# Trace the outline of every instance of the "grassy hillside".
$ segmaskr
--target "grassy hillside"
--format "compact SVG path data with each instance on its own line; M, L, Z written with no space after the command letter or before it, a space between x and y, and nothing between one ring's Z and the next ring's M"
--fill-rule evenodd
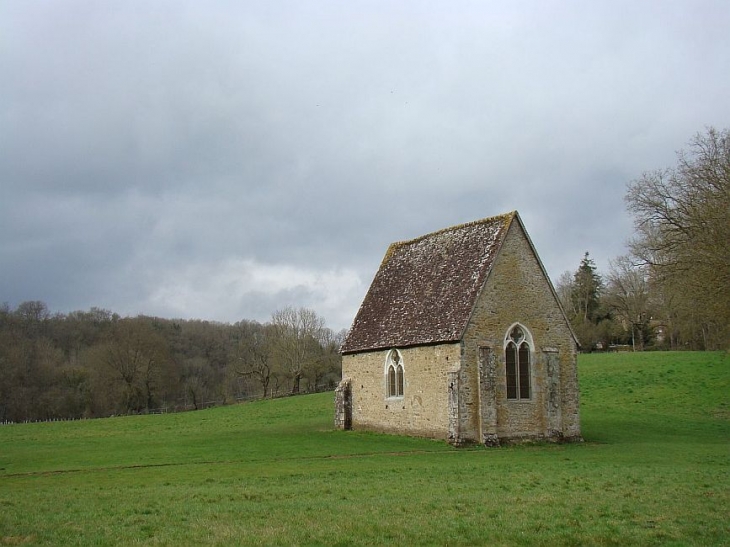
M332 430L332 393L260 402L182 414L0 427L0 545L185 545L286 544L377 545L390 543L450 545L721 545L730 543L730 357L720 353L647 353L580 356L583 445L537 445L490 449L454 449L438 441Z

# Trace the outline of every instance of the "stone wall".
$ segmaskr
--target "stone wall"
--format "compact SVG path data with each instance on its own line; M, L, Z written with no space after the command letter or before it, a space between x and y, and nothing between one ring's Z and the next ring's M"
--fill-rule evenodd
M386 397L385 363L389 350L343 355L343 378L351 379L352 415L352 428L446 439L449 437L449 372L459 368L461 349L458 343L400 349L404 371L404 397Z
M478 301L465 335L460 378L461 384L460 418L461 438L480 442L494 442L493 435L505 440L529 438L553 438L568 439L580 437L577 371L577 349L564 316L519 223L513 222ZM504 339L513 323L519 323L530 331L533 341L531 360L531 398L527 400L507 400L504 352ZM493 378L486 377L479 364L490 352L493 360L492 370ZM480 408L480 390L485 400Z
M351 428L439 438L458 445L474 442L496 447L501 441L529 439L580 440L577 348L568 324L536 256L519 222L512 222L486 282L475 305L463 339L458 343L400 348L405 379L403 397L387 397L385 366L389 349L343 356L343 378L351 379ZM524 400L507 400L504 341L508 331L517 322L531 334L531 398Z
M339 383L335 391L335 414L334 423L335 429L348 430L352 428L352 409L351 382L349 378L345 377Z

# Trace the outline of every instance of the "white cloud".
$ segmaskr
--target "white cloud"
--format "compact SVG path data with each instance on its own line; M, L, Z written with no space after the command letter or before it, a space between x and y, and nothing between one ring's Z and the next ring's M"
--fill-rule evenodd
M303 306L313 309L327 321L329 327L337 330L348 327L356 311L352 304L364 295L363 283L355 270L331 268L327 269L303 268L285 264L264 264L251 259L236 258L208 264L192 264L180 270L158 272L161 278L147 299L147 303L140 303L145 309L156 310L157 315L187 318L215 318L222 321L233 322L244 319L268 320L276 308L262 309L265 304L296 307Z

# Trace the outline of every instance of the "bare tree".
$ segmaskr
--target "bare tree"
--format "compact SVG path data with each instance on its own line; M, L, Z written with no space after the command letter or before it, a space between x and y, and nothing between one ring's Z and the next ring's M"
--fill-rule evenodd
M122 319L113 328L112 338L106 349L105 363L122 383L123 404L125 412L139 412L154 408L155 395L159 387L160 378L168 359L165 341L146 324L143 319Z
M629 186L626 198L628 208L634 215L637 234L631 245L632 256L639 262L648 265L654 282L666 287L676 298L684 301L680 307L693 317L693 323L700 328L703 346L711 347L730 342L730 132L708 128L705 133L696 135L690 143L688 151L679 151L676 167L645 173Z
M185 397L184 398L186 408L189 402L197 411L210 395L210 388L213 383L212 376L212 370L207 359L203 357L192 357L184 360L182 367L182 377Z
M651 317L649 307L649 291L648 272L646 267L633 264L628 256L622 256L610 262L610 267L604 301L625 328L630 329L633 350L637 350L637 336L638 338L638 349L643 351L645 340L645 332Z
M310 389L329 388L334 389L341 379L342 367L342 361L340 351L341 346L346 336L346 330L335 332L328 328L323 328L319 340L319 348L313 348L313 351L317 351L318 357L309 368L306 376Z
M286 307L273 313L272 320L276 335L276 342L275 346L276 354L284 369L290 376L292 380L292 393L299 393L301 380L306 369L314 364L321 348L320 341L325 324L323 319L312 310L305 308Z
M573 274L569 271L566 270L558 279L555 289L562 306L567 315L571 318L578 314L578 310L575 308L572 295L574 290L574 285Z
M274 353L276 338L276 328L271 325L262 325L256 322L245 321L238 324L240 331L240 338L236 352L236 361L239 365L234 369L239 376L254 378L261 386L264 398L268 397L270 384L276 377L274 370Z

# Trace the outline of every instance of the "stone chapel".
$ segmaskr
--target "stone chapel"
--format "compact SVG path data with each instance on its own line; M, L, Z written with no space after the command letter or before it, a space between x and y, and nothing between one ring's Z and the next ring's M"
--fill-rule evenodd
M441 230L418 238L390 245L342 346L342 380L335 393L335 425L343 429L369 430L442 439L457 445L479 443L496 447L499 443L531 440L578 441L580 436L577 360L578 343L545 270L517 211Z

